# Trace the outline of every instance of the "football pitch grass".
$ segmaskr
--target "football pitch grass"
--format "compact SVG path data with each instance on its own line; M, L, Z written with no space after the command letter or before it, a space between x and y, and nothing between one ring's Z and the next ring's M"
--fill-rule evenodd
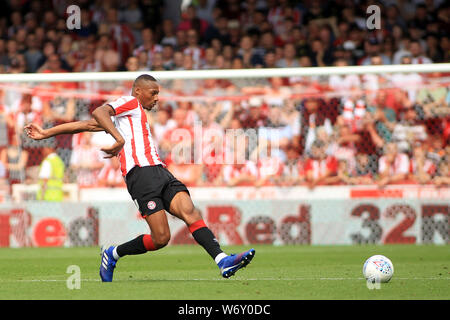
M256 254L252 262L229 279L224 279L220 276L218 268L201 247L194 245L178 246L169 246L159 251L137 256L128 256L118 261L113 283L102 283L99 277L100 251L98 247L60 248L0 248L0 300L42 299L59 300L125 299L144 300L314 300L319 299L360 300L425 299L450 300L450 245L320 246L276 246L262 245L254 246ZM365 260L373 254L383 254L392 260L395 270L392 281L377 288L369 289L362 275L362 267ZM67 273L69 266L79 267L80 289L73 288L75 273ZM229 246L224 248L228 253L241 252L251 246Z

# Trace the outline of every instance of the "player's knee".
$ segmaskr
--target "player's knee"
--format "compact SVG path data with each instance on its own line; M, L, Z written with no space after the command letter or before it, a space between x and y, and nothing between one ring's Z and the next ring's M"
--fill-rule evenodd
M191 207L193 208L184 215L184 220L187 225L189 225L197 221L202 219L201 213L200 210L194 207Z
M170 232L162 232L160 233L152 234L152 237L155 248L159 249L165 247L169 242L171 237Z

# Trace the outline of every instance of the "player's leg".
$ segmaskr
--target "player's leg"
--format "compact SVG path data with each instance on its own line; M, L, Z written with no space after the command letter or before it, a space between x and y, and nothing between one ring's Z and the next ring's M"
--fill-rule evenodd
M246 266L251 261L255 254L255 250L251 249L236 255L234 254L229 256L224 253L214 235L206 225L199 210L195 208L188 192L186 188L186 191L179 191L172 197L168 211L185 222L194 238L208 253L214 260L219 267L223 277L227 278L233 275L238 270ZM177 185L181 183L176 181L174 189L177 189Z
M166 246L170 239L170 231L166 214L164 210L161 210L150 215L144 217L150 229L150 234L144 234L140 235L134 239L120 245L116 247L117 259L127 255L134 255L146 253L148 251L152 251L157 250Z
M187 191L181 191L176 193L170 201L169 212L173 215L184 221L195 240L202 246L215 261L217 263L226 256L214 235L206 225L199 210L195 208Z
M150 229L150 234L143 234L129 241L117 246L111 246L102 250L102 259L100 269L100 274L102 281L107 282L112 281L114 269L115 269L117 261L121 258L127 255L134 255L143 254L149 251L157 250L166 246L170 239L170 231L165 210L160 210L144 217Z

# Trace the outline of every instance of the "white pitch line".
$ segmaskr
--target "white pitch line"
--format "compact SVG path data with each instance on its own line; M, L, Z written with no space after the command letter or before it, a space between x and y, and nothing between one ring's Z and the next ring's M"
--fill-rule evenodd
M294 281L318 281L316 280L325 281L344 281L348 280L353 281L360 281L365 279L361 277L359 278L280 278L242 278L228 279L228 281ZM122 279L117 280L114 282L137 281L144 281L142 280L151 281L227 281L227 279L220 279L195 278L193 279ZM17 280L11 279L13 280L0 280L0 284L2 282L66 282L68 279L23 279ZM397 277L393 279L396 280L450 280L450 277L438 278L439 277L423 278L411 278ZM81 282L100 282L100 279L81 279Z

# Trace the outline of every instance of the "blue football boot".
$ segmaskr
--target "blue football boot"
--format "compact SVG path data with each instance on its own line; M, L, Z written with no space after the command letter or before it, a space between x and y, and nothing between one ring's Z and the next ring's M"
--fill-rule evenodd
M243 252L239 254L233 254L222 259L218 264L221 273L224 278L228 278L234 275L236 271L247 266L251 261L255 254L255 249L250 249L250 250Z
M114 269L115 269L117 261L113 256L113 252L114 246L111 246L106 249L102 248L101 257L100 271L100 275L102 282L112 282Z

